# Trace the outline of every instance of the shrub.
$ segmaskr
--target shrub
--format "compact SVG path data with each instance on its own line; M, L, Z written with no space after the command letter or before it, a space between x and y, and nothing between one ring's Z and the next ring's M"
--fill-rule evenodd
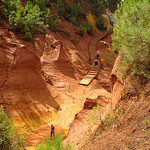
M92 33L93 29L92 25L88 23L82 23L82 27L83 25L85 27L87 32L90 33Z
M70 33L68 29L65 29L65 33L68 37L70 34Z
M87 32L91 34L93 32L93 28L91 24L87 24Z
M99 13L100 14L104 12L106 7L107 7L107 0L91 0L91 8L93 13L94 13L97 17Z
M81 24L78 28L77 33L82 36L83 36L86 31L86 27L82 25Z
M74 3L71 7L72 11L71 9L71 15L74 16L78 17L82 15L83 13L83 12L80 2L76 2L78 3Z
M33 0L33 4L36 5L38 5L41 11L44 11L46 8L47 0Z
M34 6L32 2L30 1L29 0L25 6L26 13L27 11L28 13L30 9L33 9L33 5Z
M65 7L64 18L68 21L70 21L71 11L71 5L69 5L66 3L65 2L64 9Z
M105 30L105 24L102 14L100 14L97 18L96 23L96 27L101 30Z
M146 77L150 77L150 61L149 57L150 51L149 49L150 45L149 37L150 37L149 27L149 23L150 17L149 15L150 5L148 0L143 1L143 0L132 0L123 2L116 12L115 15L117 22L114 28L114 36L112 37L113 41L113 49L116 50L120 51L122 55L122 62L120 68L120 72L123 77L128 70L128 73L136 74L145 76Z
M24 37L26 41L27 40L31 40L32 39L32 35L31 32L26 32Z
M65 7L64 17L65 19L73 23L74 25L79 26L78 19L79 21L79 17L83 15L83 12L80 2L76 2L78 3L75 3L71 5L69 5L65 3L64 9Z
M61 25L61 20L60 20L55 17L54 20L54 27L57 31L61 31L60 27Z
M47 26L48 25L49 28L52 28L54 24L53 14L52 16L50 9L47 8L44 12L44 22Z
M64 147L62 141L63 143L63 138L61 134L56 134L54 140L52 141L50 137L48 137L46 138L44 143L39 145L34 149L36 150L72 150L71 146Z
M30 9L27 15L25 16L26 24L29 28L30 29L34 31L35 31L39 28L43 29L45 27L44 24L44 20L41 16L42 12L41 13L39 6L37 4L32 8L34 9Z
M19 133L16 132L14 126L14 124L12 122L5 113L2 106L0 108L0 149L7 150L21 150L25 148L26 147L25 140L24 136Z
M75 16L71 16L70 19L70 23L71 21L74 25L79 26L78 18Z
M72 36L72 40L71 38L72 42L76 43L74 42L76 42L76 37L74 36Z

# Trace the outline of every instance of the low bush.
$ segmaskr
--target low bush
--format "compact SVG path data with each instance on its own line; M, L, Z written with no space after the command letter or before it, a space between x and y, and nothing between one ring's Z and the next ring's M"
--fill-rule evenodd
M83 36L86 31L87 31L85 26L81 25L78 27L77 33L82 36Z
M76 37L74 36L72 36L71 41L75 43L76 41Z
M3 108L4 107L0 106L0 149L3 150L21 150L25 149L26 145L26 138L25 140L24 135L20 134L20 133L15 131L15 128L13 122L8 117L5 113Z
M26 32L24 36L24 39L27 40L31 40L32 39L32 35L31 32Z
M68 29L64 29L66 30L64 31L67 36L71 35L70 34L69 30Z
M71 21L69 22L72 22L75 26L79 26L78 18L75 16L71 16L69 20Z
M72 147L68 145L67 147L64 147L62 141L63 143L63 138L61 134L57 134L57 136L56 134L53 141L50 137L48 137L46 138L44 143L41 144L36 147L35 150L72 150Z
M93 32L93 28L91 24L87 23L82 23L82 26L86 28L86 30L88 33L92 33Z

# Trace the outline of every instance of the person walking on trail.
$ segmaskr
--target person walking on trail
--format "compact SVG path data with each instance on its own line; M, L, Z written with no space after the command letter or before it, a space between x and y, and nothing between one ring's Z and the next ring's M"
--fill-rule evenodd
M98 60L100 54L99 50L96 51L97 57Z
M54 128L56 128L52 125L54 124L51 124L51 138L53 134L54 137L55 135Z
M95 63L95 67L97 67L98 63L96 58Z

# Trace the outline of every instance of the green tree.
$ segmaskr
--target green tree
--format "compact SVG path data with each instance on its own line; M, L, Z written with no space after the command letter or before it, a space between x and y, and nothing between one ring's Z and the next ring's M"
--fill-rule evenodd
M71 7L72 11L71 9L71 15L74 16L78 17L82 15L83 13L83 12L80 2L76 2L78 3L74 3Z
M17 10L15 11L11 11L9 15L9 21L10 25L12 25L14 29L19 30L20 30L20 31L24 29L24 16L25 12L21 4L19 4Z
M25 142L25 138L21 134L16 132L14 126L14 124L12 122L5 113L2 106L0 106L0 149L3 150L20 150L25 149L26 145Z
M113 40L113 49L116 50L120 51L122 55L122 63L120 67L120 71L124 74L125 73L124 71L135 74L141 75L148 76L150 75L150 57L149 59L150 53L150 39L149 41L150 33L150 5L149 0L127 0L123 2L122 1L121 5L116 12L115 15L117 22L114 29L114 34L112 38Z
M37 4L32 8L34 9L30 9L28 13L25 17L26 22L24 23L26 23L25 27L31 29L33 31L35 31L39 29L43 29L45 27L44 22L44 18L41 17L42 11L41 13L39 6Z

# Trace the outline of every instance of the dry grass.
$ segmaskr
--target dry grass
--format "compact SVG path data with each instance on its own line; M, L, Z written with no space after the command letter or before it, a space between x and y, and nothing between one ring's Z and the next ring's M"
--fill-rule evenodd
M150 148L150 93L148 93L150 87L148 83L143 90L142 94L135 96L130 97L128 100L124 99L121 100L115 110L112 116L111 115L107 116L103 123L96 132L94 136L92 135L80 149L81 150L126 150L124 149L131 150L141 149L144 150L149 150Z

